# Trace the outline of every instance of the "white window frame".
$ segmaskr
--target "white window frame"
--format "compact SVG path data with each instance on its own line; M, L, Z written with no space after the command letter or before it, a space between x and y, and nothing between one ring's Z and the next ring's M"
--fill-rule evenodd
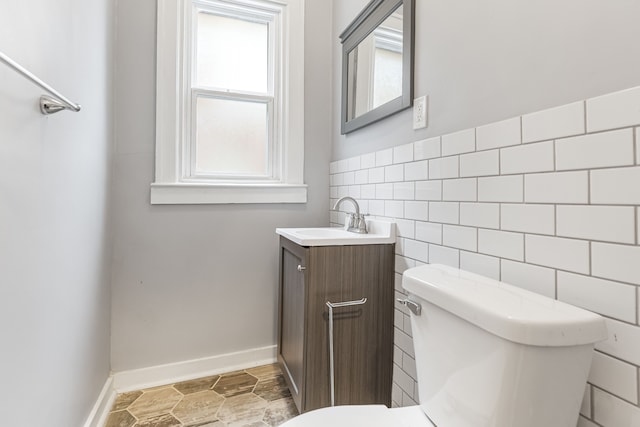
M308 187L303 183L304 140L304 0L174 0L158 0L157 51L156 138L155 180L151 185L151 204L272 203L306 203ZM268 10L280 26L282 36L275 40L274 48L279 59L273 68L275 72L273 88L274 93L273 118L273 145L270 176L256 179L243 176L198 176L191 172L192 158L190 151L193 134L192 109L199 89L192 89L192 45L194 3L206 8L208 4L217 7L240 8L244 5Z

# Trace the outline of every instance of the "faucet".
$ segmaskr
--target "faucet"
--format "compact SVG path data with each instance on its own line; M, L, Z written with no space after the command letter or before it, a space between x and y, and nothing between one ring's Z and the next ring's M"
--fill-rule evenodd
M367 234L368 233L365 219L365 215L360 213L360 209L358 204L356 200L349 196L344 196L337 200L333 208L334 211L337 211L340 204L344 201L351 201L355 208L355 212L347 212L348 223L347 224L347 231L363 234Z

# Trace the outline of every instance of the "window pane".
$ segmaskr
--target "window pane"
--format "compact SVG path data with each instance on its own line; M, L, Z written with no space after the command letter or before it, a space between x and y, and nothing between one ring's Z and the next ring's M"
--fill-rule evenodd
M198 97L196 105L196 173L219 174L234 174L254 176L269 176L268 155L268 113L267 104L254 102Z
M377 107L402 95L402 53L378 47L375 51L375 56L373 108Z
M266 24L253 22L201 12L198 16L196 72L196 85L252 92L266 93L268 89L268 28Z

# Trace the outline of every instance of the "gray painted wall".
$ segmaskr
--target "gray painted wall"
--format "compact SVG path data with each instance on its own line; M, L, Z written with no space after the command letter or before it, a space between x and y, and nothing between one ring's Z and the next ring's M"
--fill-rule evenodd
M149 186L154 176L155 118L155 54L156 0L118 1L118 21L116 55L116 144L114 194L114 224L115 230L113 272L112 365L116 372L273 345L276 339L277 283L277 263L278 239L274 231L276 227L319 226L329 223L326 211L329 197L328 168L331 138L331 76L328 65L331 59L331 11L325 0L307 0L305 51L312 53L305 58L305 181L309 186L308 203L288 205L202 205L162 206L149 204Z
M416 0L415 87L415 96L429 95L429 127L415 132L412 128L412 117L410 109L346 136L340 136L340 49L338 36L369 0L333 0L333 79L334 83L333 118L333 161L429 137L436 136L611 92L640 84L640 57L633 48L640 35L637 18L640 14L640 2L629 0L606 2L595 0L542 1L506 0L467 2L436 0Z
M113 22L113 3L107 0L0 1L0 49L83 107L81 113L63 112L47 118L39 113L37 102L43 91L0 63L0 334L0 379L0 424L45 427L79 426L85 421L109 374L110 328L109 268L110 264L110 231L108 219L111 140L111 46Z

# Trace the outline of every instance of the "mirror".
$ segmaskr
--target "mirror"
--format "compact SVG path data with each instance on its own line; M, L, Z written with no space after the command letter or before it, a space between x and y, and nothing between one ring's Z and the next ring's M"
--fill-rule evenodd
M342 96L341 133L346 134L411 106L413 97L413 24L414 0L372 0L340 36L343 47L342 60Z

